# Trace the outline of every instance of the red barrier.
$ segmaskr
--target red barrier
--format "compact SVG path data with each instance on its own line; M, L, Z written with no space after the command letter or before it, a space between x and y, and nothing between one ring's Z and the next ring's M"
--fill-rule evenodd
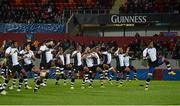
M26 42L25 34L9 33L0 33L0 44L2 44L2 41L5 40L15 40L21 43L20 44L24 43L22 42Z
M163 74L162 69L155 69L154 75L154 79L157 80L162 80L163 78Z
M83 43L89 43L91 41L96 41L94 42L101 41L105 42L112 41L116 41L119 47L120 46L124 46L137 39L140 40L142 40L146 42L150 40L154 40L157 41L155 40L164 41L168 41L172 39L180 39L180 36L172 37L137 37L139 38L135 37L95 37L79 36L73 36L66 34L47 34L38 33L34 34L35 41L36 40L41 41L49 39L53 39L58 40L68 39L72 40L76 42ZM22 44L24 42L26 42L25 34L21 33L20 34L16 33L0 33L0 42L1 44L3 40L16 40Z

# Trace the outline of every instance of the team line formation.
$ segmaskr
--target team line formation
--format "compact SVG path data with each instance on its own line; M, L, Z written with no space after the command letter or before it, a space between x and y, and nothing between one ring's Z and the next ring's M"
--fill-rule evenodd
M137 80L136 68L130 62L131 58L129 54L129 48L113 47L105 43L95 45L94 47L81 45L79 44L72 45L67 48L65 48L61 42L52 40L46 40L40 44L28 43L24 43L22 50L16 41L4 41L0 50L1 56L0 67L1 65L1 76L3 80L2 84L0 84L0 92L2 96L7 94L6 88L7 89L8 82L12 79L12 85L8 88L12 90L12 89L16 88L16 80L19 76L19 80L17 90L20 93L23 82L26 89L32 89L32 87L28 86L28 79L27 72L31 70L34 74L34 85L33 92L38 92L41 86L47 86L47 81L49 74L50 69L55 69L55 85L59 85L59 80L62 79L64 80L64 85L66 85L66 79L71 78L70 89L74 89L75 80L79 75L79 73L83 73L82 76L82 84L81 88L84 89L86 84L89 84L89 88L93 88L93 80L95 79L96 73L99 73L100 80L100 87L104 89L104 81L108 81L112 84L112 77L116 76L116 86L119 87L123 85L123 79L129 80L130 74L130 70L133 70L133 76L134 80ZM148 90L150 83L151 78L156 67L157 67L163 64L167 65L168 75L174 75L176 74L172 69L170 64L168 60L161 55L158 54L152 40L148 45L143 51L142 56L143 54L143 60L148 62L148 74L146 80L145 90ZM116 67L111 66L112 57L115 57L116 61ZM40 64L33 64L38 57L40 60ZM110 73L111 70L111 75L109 75ZM126 76L124 79L124 75Z

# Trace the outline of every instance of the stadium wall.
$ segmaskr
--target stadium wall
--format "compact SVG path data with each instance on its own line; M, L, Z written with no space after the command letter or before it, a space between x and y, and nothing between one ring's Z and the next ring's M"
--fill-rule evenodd
M33 34L33 40L44 41L42 40L52 39L59 40L68 39L72 40L76 42L83 43L89 43L91 41L96 41L94 42L100 41L107 42L112 41L116 41L119 47L120 46L128 46L126 45L135 40L136 40L136 39L145 41L154 40L156 41L158 39L160 41L168 41L172 39L180 39L180 36L168 37L154 37L148 36L140 37L136 38L138 37L96 37L80 36L72 36L68 34L62 34L46 33L47 34L43 33L37 33ZM0 33L0 42L1 44L3 40L14 40L18 41L20 44L24 44L22 43L26 42L26 38L25 33Z
M153 79L156 80L175 80L180 81L180 69L177 69L173 70L177 73L176 74L175 76L170 76L168 75L168 71L166 70L160 69L156 69L154 73ZM146 69L138 69L137 72L137 78L140 80L144 80L146 79L148 70ZM55 79L53 78L55 78L55 74L53 73L55 73L55 69L51 69L50 73L49 74L49 78ZM30 73L29 71L28 75L31 79L33 77L33 73L31 71ZM134 78L133 77L133 72L131 71L130 75L130 79ZM100 78L99 73L96 75L96 79L99 79ZM83 78L81 76L82 74L81 72L79 78ZM116 78L114 74L113 80L114 79ZM112 74L111 71L110 74Z
M138 30L140 31L126 31L125 34L127 36L133 36L131 37L135 36L136 33L139 33L140 36L152 36L156 34L159 34L161 32L169 32L166 30L148 30L147 32L142 30ZM124 36L123 35L123 31L119 31L121 32L105 32L104 35L106 37L111 37L109 36L113 37L111 36L118 37L120 35ZM176 30L170 32L175 32L180 33L179 29L178 31Z
M156 34L158 34L159 36L160 32L164 32L168 33L168 30L147 30L149 31L144 30L140 29L142 30L126 30L125 32L125 36L127 37L129 36L134 37L136 33L139 33L140 36L152 36ZM104 37L122 37L124 36L124 32L123 29L119 29L118 31L116 30L117 31L109 30L105 30L104 33ZM84 30L83 33L85 35L92 36L96 35L97 36L103 36L103 32L101 30L97 30L93 29L95 30ZM180 35L180 30L172 30L169 32L176 33L177 35L177 37L179 33ZM167 36L166 34L165 36Z

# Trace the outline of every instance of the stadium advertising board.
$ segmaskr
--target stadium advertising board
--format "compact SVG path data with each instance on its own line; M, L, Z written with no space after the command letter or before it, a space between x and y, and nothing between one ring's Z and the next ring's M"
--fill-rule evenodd
M142 24L151 23L155 24L160 23L166 23L177 24L179 23L180 15L178 14L116 14L104 15L100 15L84 14L78 14L74 15L75 22L74 20L74 22L78 24L105 24L103 25L110 24Z
M51 32L64 33L65 31L65 25L63 24L41 24L37 23L36 25L36 23L32 24L16 23L10 24L5 24L1 23L0 26L0 32L10 32L23 33L27 32L38 33L53 33Z
M135 16L137 15L131 16L126 16L112 15L111 18L111 22L114 24L123 24L134 23L132 24L138 23L136 24L142 23L146 23L147 21L147 17L145 16Z

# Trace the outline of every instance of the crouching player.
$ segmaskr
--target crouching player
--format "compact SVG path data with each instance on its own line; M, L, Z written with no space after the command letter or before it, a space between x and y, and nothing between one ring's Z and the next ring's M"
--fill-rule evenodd
M133 79L136 80L137 80L137 72L136 68L131 64L133 63L130 63L131 56L130 58L129 53L129 48L127 48L126 53L124 57L124 64L126 68L125 71L126 69L126 80L129 81L130 77L130 72L132 69L134 76L133 74ZM127 71L129 67L130 71Z
M64 77L64 84L66 87L66 81L68 77L72 77L72 74L73 70L72 72L73 68L71 61L71 55L72 49L70 48L66 50L65 50L64 54L65 56L64 60L65 58L65 64Z
M109 78L109 75L108 75L111 70L112 73L116 73L116 72L113 66L111 66L112 58L112 53L111 55L113 48L114 47L110 48L112 47L107 48L103 46L102 46L101 50L102 49L101 55L102 54L103 61L102 64L103 74L100 73L101 79L100 77L101 83L102 87L103 86L103 82L101 78L103 78L102 75L103 75L105 79L107 79L110 83L112 85L111 79L112 81L111 75Z
M117 75L116 80L116 86L118 87L122 86L123 82L123 74L126 68L127 71L129 71L129 68L127 67L125 67L124 62L124 58L125 54L123 53L123 49L122 48L118 48L118 49L115 53L114 55L116 56L116 71ZM120 84L119 86L119 82L120 80Z
M102 71L100 61L100 55L99 57L100 51L99 50L100 48L99 47L95 47L92 53L91 53L93 61L92 73L91 74L90 79L91 77L90 82L92 78L92 82L94 80L97 72L100 73L100 77L101 81L100 79L101 86L99 87L103 88L106 86L103 86L103 81L102 83L103 75L102 77L103 73L103 69Z
M93 86L93 80L91 76L92 74L93 61L90 48L88 46L85 50L85 51L82 56L83 63L85 67L83 68L85 72L85 77L84 75L85 79L83 82L82 87L83 89L84 87L86 82L87 82L91 83L89 84L89 88L93 88L92 84Z
M79 72L80 74L80 72L84 73L84 67L81 60L82 58L81 53L80 46L76 47L76 50L72 52L72 55L71 55L73 58L74 59L73 70L71 78L71 89L74 89L75 78L76 79L78 75ZM82 83L86 82L85 81L84 77L82 80ZM85 86L82 86L82 90L83 88Z
M27 74L28 71L30 71L34 70L34 66L32 62L33 60L34 62L35 58L33 51L30 50L30 44L25 44L24 46L24 50L20 51L20 55L21 55L23 60L21 61L23 61L22 64L23 67ZM28 80L26 75L24 80L25 88L28 89L32 89L32 87L28 86Z
M56 73L55 71L56 77L56 83L54 84L59 85L59 80L61 79L59 78L64 79L65 76L64 75L65 61L64 54L63 53L63 49L61 48L59 48L59 50L56 56L57 60L56 61Z
M40 84L46 85L47 77L48 79L49 69L51 69L51 68L56 66L56 61L53 59L52 52L53 51L49 50L45 52L49 52L47 53L46 54L46 60L47 64L46 64L45 68L41 68L41 69L37 67L33 68L35 69L31 71L35 72L33 73L40 75L36 82L35 89L34 87L34 92L37 92L40 87Z
M43 80L46 76L47 75L47 71L42 69L40 69L40 68L35 66L32 70L32 72L33 72L38 75L40 76L38 77L37 78L37 79L35 83L35 86L33 91L36 92L37 92L40 87L40 85L43 81Z
M7 48L5 52L5 55L8 59L9 57L9 69L10 69L8 74L6 78L5 77L3 85L0 86L0 91L2 95L6 95L7 93L5 90L7 85L8 85L9 80L14 76L16 72L18 72L20 76L19 81L18 89L17 90L18 92L21 91L21 86L23 82L23 78L24 80L27 75L25 71L22 67L19 62L19 59L22 59L18 56L19 54L19 52L17 48L18 48L18 43L15 41L13 41L11 45L11 47Z

